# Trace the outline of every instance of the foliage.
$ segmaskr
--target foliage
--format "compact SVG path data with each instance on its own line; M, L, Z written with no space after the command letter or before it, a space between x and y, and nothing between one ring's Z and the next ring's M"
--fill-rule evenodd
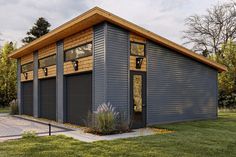
M94 126L92 128L97 132L103 134L109 134L115 131L116 129L116 125L119 113L115 111L115 108L109 103L103 103L97 107L97 109L94 113L93 118L93 122Z
M128 132L130 129L130 123L127 119L125 113L121 113L117 111L116 110L110 103L104 103L100 105L99 105L96 111L92 113L89 113L86 123L86 126L90 127L85 131L92 133L104 135L117 133Z
M209 56L210 58L211 59L226 66L227 67L227 71L219 74L218 78L219 88L219 107L222 108L236 108L236 43L232 41L227 42L229 43L223 44L221 51L221 54L213 54Z
M197 52L201 52L204 56L207 56L212 53L215 54L221 54L221 46L231 40L234 41L236 40L236 3L235 1L231 1L226 3L220 4L220 3L207 10L207 14L203 15L195 15L191 16L186 19L186 23L187 28L184 32L184 36L182 37L186 40L185 44L193 44L193 50Z
M10 107L0 107L0 113L9 113L10 111Z
M11 42L7 42L9 43L5 43L1 50L0 57L0 106L7 106L12 100L16 99L16 61L8 58L8 54L14 50L15 50L16 46Z
M10 113L11 115L15 115L19 114L19 112L17 102L18 101L14 100L10 103Z
M7 157L9 156L14 157L62 157L88 156L105 157L111 156L144 157L152 157L156 156L165 157L236 157L236 151L235 147L236 141L236 113L219 113L219 118L216 120L199 121L180 123L157 126L157 129L161 127L169 130L173 130L176 132L169 134L163 134L116 140L108 141L101 141L89 143L84 142L63 136L51 136L37 137L33 139L22 139L6 141L0 144L0 156Z
M24 133L23 131L22 138L33 138L37 137L37 135L35 131L25 131Z
M36 22L32 28L27 32L27 37L26 37L23 39L22 40L23 43L29 43L42 36L46 34L50 31L49 28L51 25L45 18L41 17L36 21Z

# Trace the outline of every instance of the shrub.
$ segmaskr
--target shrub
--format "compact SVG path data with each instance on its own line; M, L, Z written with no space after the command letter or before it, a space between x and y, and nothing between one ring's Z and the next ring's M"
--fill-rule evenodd
M22 134L22 138L33 138L37 137L37 135L35 131L26 131Z
M10 114L13 115L19 114L17 102L18 101L14 100L10 103Z
M226 94L228 93L220 92L219 95L219 108L235 109L236 109L236 94L232 93Z
M115 111L115 108L109 103L105 104L104 102L103 104L99 105L95 113L95 122L96 130L97 130L102 133L107 134L108 134L116 130L116 124L119 113Z
M113 134L115 133L128 132L130 129L131 123L128 121L125 113L121 113L117 111L116 110L110 103L104 103L100 105L99 105L95 112L91 113L90 111L88 114L88 116L85 122L85 124L88 128L84 131L88 132L103 135Z

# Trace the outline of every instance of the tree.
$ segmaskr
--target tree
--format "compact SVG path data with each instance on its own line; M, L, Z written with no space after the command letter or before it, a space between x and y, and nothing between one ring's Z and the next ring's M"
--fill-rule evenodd
M205 15L194 15L187 18L185 24L188 28L184 31L184 35L183 38L187 41L183 44L193 44L193 51L199 52L203 54L205 56L207 56L212 53L216 53L221 54L221 46L231 40L231 41L235 41L236 39L236 1L232 1L227 3L222 4L218 4L207 10L207 14Z
M12 100L16 99L16 61L8 58L8 54L17 48L16 47L12 42L8 42L4 44L1 50L0 57L0 105L3 106L7 106Z
M27 37L26 37L23 39L22 40L23 43L29 43L42 36L46 34L50 31L49 28L51 25L45 18L41 17L36 21L37 22L33 24L35 25L27 32Z
M213 54L209 56L212 59L218 62L219 63L224 64L227 68L227 72L220 73L218 78L219 86L219 107L236 108L236 42L230 41L226 42L228 43L222 45L221 54L222 55L217 54Z

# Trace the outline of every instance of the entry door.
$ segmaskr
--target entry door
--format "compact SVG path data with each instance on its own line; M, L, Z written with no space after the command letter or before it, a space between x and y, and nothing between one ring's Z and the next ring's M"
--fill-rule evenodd
M131 107L131 116L132 128L138 128L145 127L146 125L146 73L142 72L133 72L132 70L130 77L130 85L131 83L130 89L131 97L130 95L131 101L130 99Z

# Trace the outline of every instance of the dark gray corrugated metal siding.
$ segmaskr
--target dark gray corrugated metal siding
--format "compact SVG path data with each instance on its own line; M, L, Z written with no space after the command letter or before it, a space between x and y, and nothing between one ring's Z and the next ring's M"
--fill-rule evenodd
M216 110L217 104L217 71L205 65L177 53L173 52L173 51L148 41L147 46L148 67L147 78L147 122L149 125L159 123L173 122L178 121L198 119L215 118L217 114Z
M118 27L108 24L107 27L107 32L106 37L107 35L106 44L106 70L105 68L106 74L106 83L107 87L106 93L107 101L111 103L114 106L120 111L126 115L128 115L128 94L128 74L129 70L128 69L128 42L129 40L128 36L128 32Z
M105 25L104 23L94 27L94 52L93 56L94 60L93 69L93 105L93 110L96 110L97 106L102 103L105 102Z

